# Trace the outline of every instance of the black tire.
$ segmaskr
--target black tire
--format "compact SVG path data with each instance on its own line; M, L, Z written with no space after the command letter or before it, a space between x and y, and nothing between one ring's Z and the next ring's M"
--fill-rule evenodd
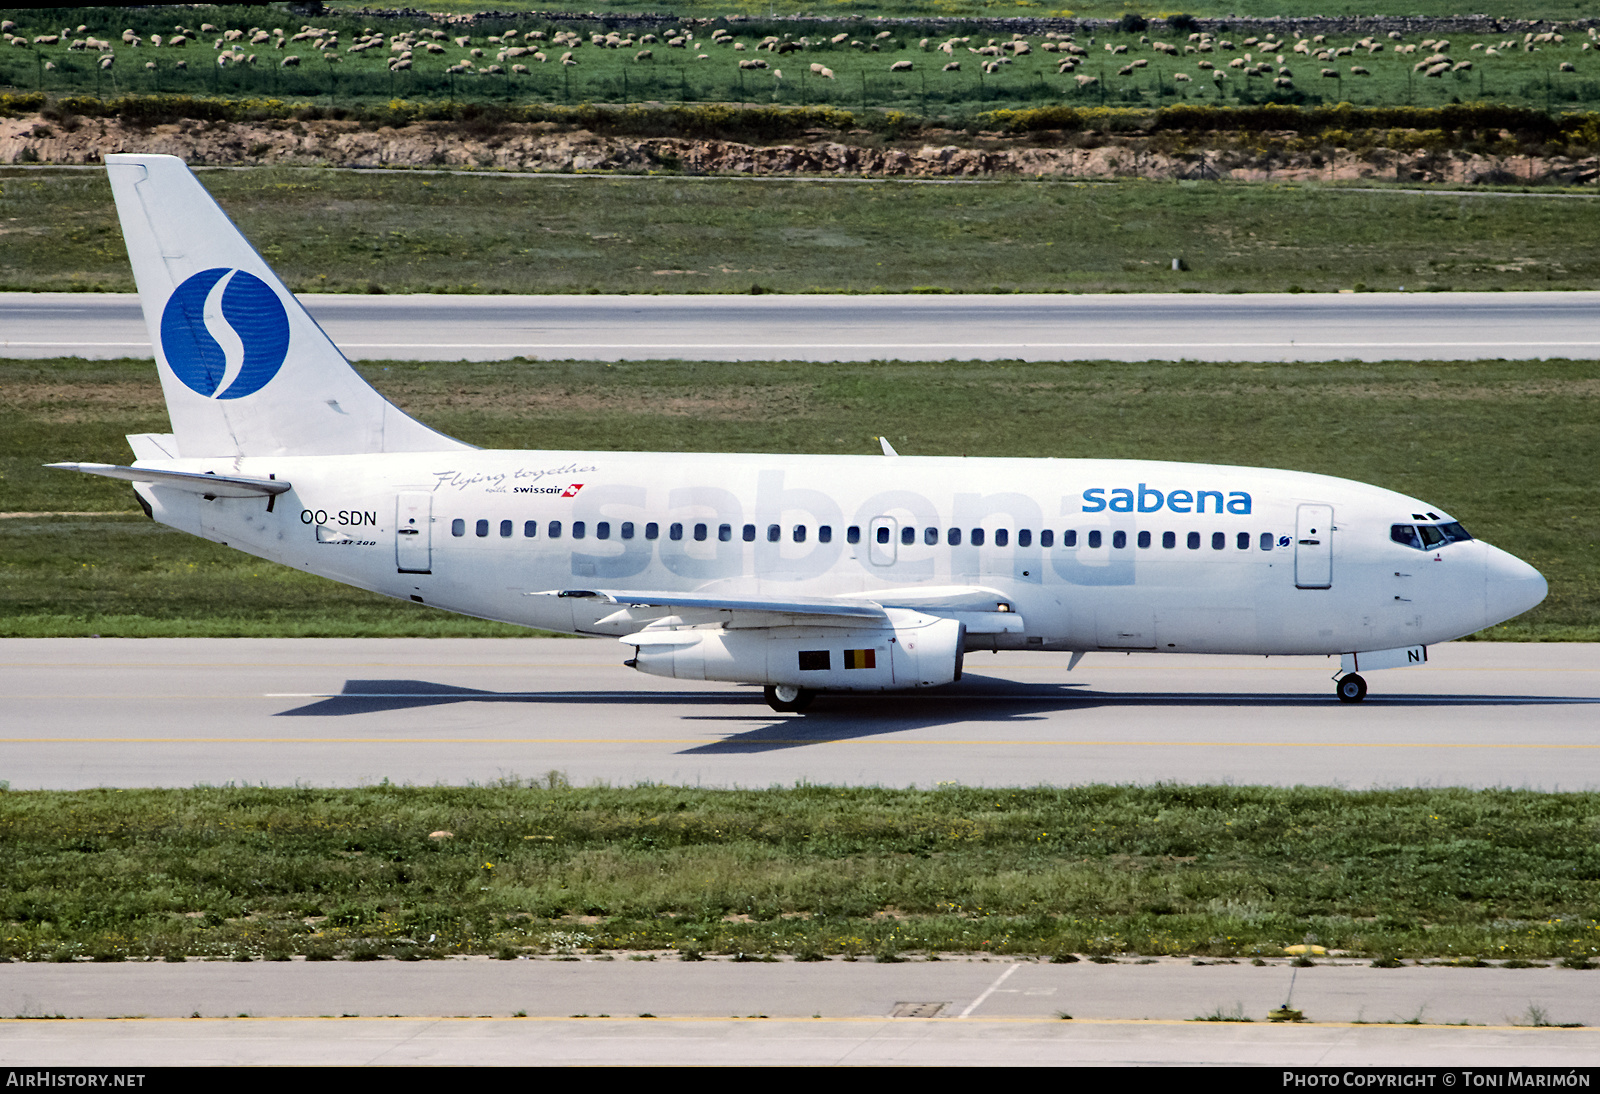
M766 685L764 689L764 698L768 705L775 711L783 713L795 713L802 712L810 706L816 695L816 691L790 686Z
M1365 681L1361 676L1351 673L1341 677L1336 684L1336 695L1341 702L1353 703L1362 701L1366 697L1368 689Z

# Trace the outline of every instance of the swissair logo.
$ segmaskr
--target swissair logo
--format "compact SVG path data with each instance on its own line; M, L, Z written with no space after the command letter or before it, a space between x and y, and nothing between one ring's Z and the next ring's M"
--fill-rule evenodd
M569 485L561 495L564 498L570 498L575 497L582 488L583 483Z

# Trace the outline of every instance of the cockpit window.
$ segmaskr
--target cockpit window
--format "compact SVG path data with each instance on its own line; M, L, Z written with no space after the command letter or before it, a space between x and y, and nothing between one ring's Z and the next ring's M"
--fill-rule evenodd
M1391 526L1391 541L1420 550L1431 550L1455 542L1467 541L1473 538L1457 521L1437 525L1423 524L1396 524Z

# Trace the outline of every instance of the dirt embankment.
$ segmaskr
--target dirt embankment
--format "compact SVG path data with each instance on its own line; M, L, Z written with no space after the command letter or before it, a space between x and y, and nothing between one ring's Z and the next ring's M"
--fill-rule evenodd
M1080 136L1055 147L1023 139L971 139L960 133L934 134L900 142L882 142L867 135L821 136L809 141L758 145L719 140L601 135L544 124L507 124L483 133L464 132L459 125L427 123L372 129L350 121L180 123L140 127L112 119L77 118L70 129L49 118L0 118L0 164L95 164L112 152L170 153L195 164L469 168L556 172L676 172L700 174L952 177L1014 177L1195 179L1206 178L1295 181L1368 179L1470 184L1585 183L1600 179L1600 158L1484 154L1460 150L1306 148L1268 134L1245 148L1225 140L1209 151L1165 151L1143 136Z

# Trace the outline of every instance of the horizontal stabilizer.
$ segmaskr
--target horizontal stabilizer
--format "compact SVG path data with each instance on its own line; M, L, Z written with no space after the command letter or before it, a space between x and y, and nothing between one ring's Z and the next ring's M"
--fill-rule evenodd
M214 498L270 497L289 491L292 487L288 481L216 475L205 473L170 471L95 463L54 463L46 467L71 470L132 482L176 488Z

